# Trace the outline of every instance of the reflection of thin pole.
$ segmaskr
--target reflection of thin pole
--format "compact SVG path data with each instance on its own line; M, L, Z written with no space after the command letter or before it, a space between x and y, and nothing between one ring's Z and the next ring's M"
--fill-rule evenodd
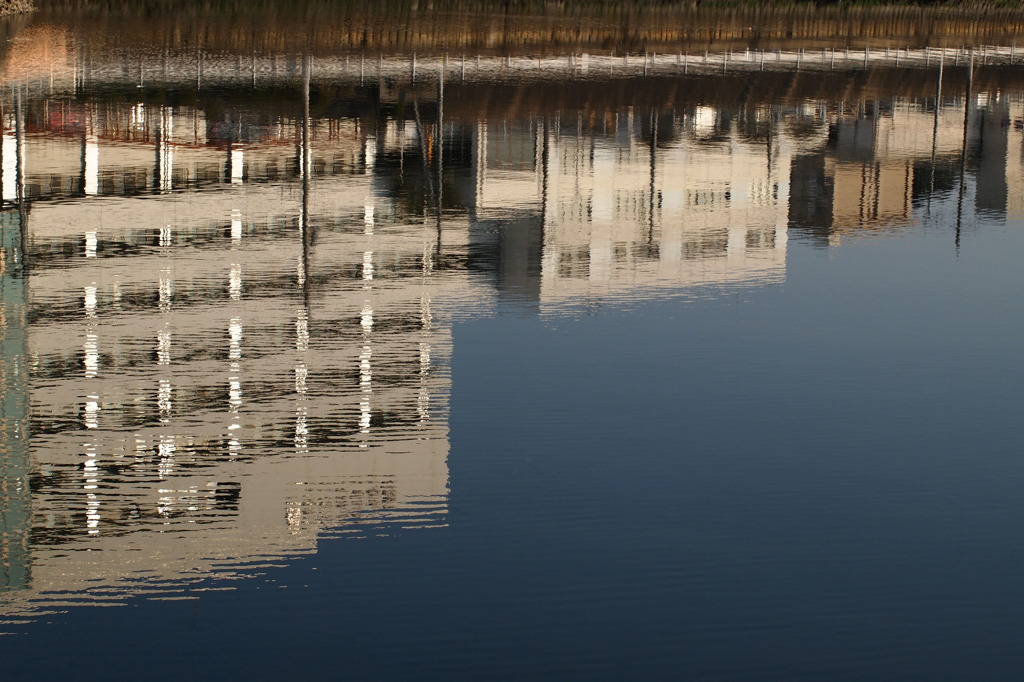
M656 155L658 128L658 112L655 108L651 113L651 131L650 152L649 205L648 227L647 242L649 246L653 243L654 234L655 210L656 168Z
M937 147L937 136L939 125L940 112L942 99L943 55L941 52L940 57L936 86L933 127L933 138L931 152L931 161L929 191L927 206L927 210L930 216L931 201L935 186L936 159Z
M444 124L443 113L445 66L443 59L440 68L438 86L438 127L435 142L437 169L437 253L441 253L442 223L443 187L442 175L443 171L443 128Z
M153 193L158 193L161 186L161 151L163 136L163 112L161 107L160 116L156 124L156 128L154 136L154 161L153 184Z
M301 162L302 166L301 178L302 184L302 204L300 220L300 233L302 241L303 291L305 306L309 307L310 283L310 276L309 267L311 244L311 238L309 226L309 205L310 183L309 174L311 162L310 145L310 74L311 68L310 57L307 53L303 58L302 67L302 77L303 115L301 128L302 142Z
M541 143L541 230L540 241L543 255L546 251L545 236L546 236L548 196L549 186L549 162L550 158L549 139L548 121L546 117L541 120L541 130L542 134Z
M88 137L89 131L87 125L83 127L81 138L80 163L80 169L79 178L81 195L84 196L86 192L87 175L88 165Z
M232 156L233 156L234 138L234 129L229 133L226 145L225 176L224 177L224 183L231 183L234 167Z
M965 180L967 161L967 154L969 123L972 93L973 67L974 54L971 48L969 55L965 100L965 105L959 186L955 235L955 247L957 254L959 254L961 235L963 206L965 193Z
M418 104L418 99L414 94L413 101L414 116L416 124L417 136L419 141L420 149L420 153L424 176L426 177L430 202L434 200L433 178L428 165L428 151L421 121ZM424 208L424 218L426 215L426 208Z
M21 242L21 267L23 272L27 272L29 265L27 256L28 238L28 208L24 191L24 131L21 86L17 90L15 102L16 150L16 193L19 215L19 230Z

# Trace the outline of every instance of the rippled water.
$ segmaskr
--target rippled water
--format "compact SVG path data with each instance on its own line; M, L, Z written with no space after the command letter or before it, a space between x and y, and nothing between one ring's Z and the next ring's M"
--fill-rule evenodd
M0 649L8 675L133 679L159 666L188 678L294 676L377 678L1012 679L1020 668L1021 536L1019 409L1024 181L1024 88L1016 42L988 29L958 41L935 41L909 23L916 44L737 45L731 34L701 50L681 40L673 50L480 50L467 56L410 50L408 30L368 49L254 50L253 35L183 45L200 20L138 19L120 41L103 32L112 16L52 11L10 24L2 93L0 329ZM430 39L472 45L482 34L465 29ZM171 37L158 49L139 47L155 33Z

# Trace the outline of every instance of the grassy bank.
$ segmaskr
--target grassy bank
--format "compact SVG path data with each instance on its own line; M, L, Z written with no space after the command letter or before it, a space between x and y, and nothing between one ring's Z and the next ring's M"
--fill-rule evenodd
M770 11L793 9L911 8L942 9L976 12L994 10L1024 8L1024 0L772 0L768 2L761 0L378 0L371 2L359 0L47 0L36 0L41 9L70 11L81 10L138 14L173 13L184 11L232 11L262 13L269 9L286 10L302 10L315 7L331 13L348 15L401 14L412 12L430 12L505 13L535 15L589 16L609 16L639 13L660 15L731 9ZM18 3L26 0L3 0L5 2Z
M709 2L574 0L561 2L528 0L151 0L38 0L37 21L53 21L89 34L91 40L168 49L202 48L219 52L260 53L311 50L318 54L351 53L559 54L568 52L627 53L748 48L785 49L794 47L941 46L1024 43L1024 6L1019 1L1004 7L991 2L949 2L897 5L796 2L751 4L748 0L716 0Z

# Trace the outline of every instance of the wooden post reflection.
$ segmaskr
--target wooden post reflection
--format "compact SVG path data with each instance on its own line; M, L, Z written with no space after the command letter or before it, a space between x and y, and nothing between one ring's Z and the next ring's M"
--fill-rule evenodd
M22 89L19 85L16 91L15 104L16 163L15 169L17 202L19 218L21 268L23 275L28 273L30 264L26 252L29 243L28 226L28 206L25 195L25 163L24 116L22 98Z
M443 172L444 98L445 76L445 58L442 62L439 69L438 94L437 134L435 136L435 150L437 181L436 210L437 243L436 247L438 255L442 252L442 242Z
M311 239L309 217L310 173L311 162L310 145L310 83L311 57L307 54L302 57L302 86L303 112L301 124L301 181L302 185L301 194L300 233L302 244L302 282L304 302L308 310L310 293L310 283L309 268L311 244Z
M931 162L927 208L928 212L930 213L931 202L935 187L935 183L937 144L940 114L942 106L943 53L940 53L938 72L936 82L936 89L933 120L933 135L931 151Z
M651 112L651 134L649 154L649 184L648 229L646 237L647 244L649 249L653 245L654 237L655 209L656 175L656 159L658 132L658 109L654 108Z
M965 181L967 162L968 139L971 108L974 54L972 48L969 52L964 105L964 114L959 185L955 234L955 245L956 253L959 254L961 239L963 205L966 188Z

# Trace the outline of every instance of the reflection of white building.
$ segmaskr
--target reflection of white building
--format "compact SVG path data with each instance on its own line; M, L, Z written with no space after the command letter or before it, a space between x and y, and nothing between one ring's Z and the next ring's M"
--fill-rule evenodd
M0 564L15 614L32 598L54 603L56 591L123 594L139 575L154 580L141 589L174 591L202 576L230 574L240 563L313 550L320 534L383 526L443 525L448 498L447 423L452 333L438 312L488 309L504 286L556 313L578 304L783 280L798 157L816 155L835 225L894 224L910 215L917 161L933 156L954 157L964 140L931 135L932 117L907 104L888 117L847 121L810 105L803 114L752 107L746 122L708 105L652 118L627 109L569 119L543 116L516 121L448 122L449 152L436 142L434 123L391 120L366 131L357 117L305 122L294 117L231 130L192 107L150 107L129 103L104 110L53 106L49 130L27 132L5 111L0 170L4 200L2 296L3 387ZM1001 114L975 126L987 135L987 174L1019 188L1021 131L1000 126ZM999 185L991 183L976 202L998 204ZM415 178L397 190L390 184L397 168ZM440 219L430 201L443 192L448 204ZM1019 103L1010 103L1010 118L1023 116Z
M780 134L767 141L747 142L735 131L721 138L710 134L716 121L714 110L702 106L692 115L675 118L671 127L684 132L677 138L659 139L656 124L634 118L632 111L609 115L604 127L615 134L602 136L565 122L538 124L528 130L482 125L477 128L477 216L482 219L532 205L543 221L543 256L540 266L540 299L545 306L596 298L651 294L654 289L771 281L784 277L791 143ZM640 140L642 123L647 123L647 141Z
M472 205L438 223L428 198L426 215L411 216L377 169L386 157L433 173L436 148L423 145L416 125L390 121L377 131L363 131L355 118L309 123L309 148L303 147L303 121L292 118L217 142L218 125L191 108L149 108L131 104L105 111L63 108L49 131L28 133L6 120L15 153L0 157L11 199L24 198L25 250L32 262L25 283L26 342L4 356L30 373L25 389L34 425L22 469L35 480L20 517L11 503L6 517L17 523L32 579L22 580L7 612L20 613L29 598L51 604L50 591L125 592L138 574L162 581L171 592L204 575L226 575L245 557L272 557L313 550L319 535L382 525L431 526L443 524L447 500L447 414L451 336L435 311L455 299L486 307L492 293L487 281L451 264L470 262L482 225L504 223L511 244L524 229L527 241L498 254L499 267L513 267L517 252L528 254L519 284L538 287L543 304L686 285L775 279L784 271L785 227L775 209L785 198L786 145L704 140L696 134L652 146L641 141L639 123L622 120L611 139L598 140L543 121L522 123L515 134L482 124L474 126Z
M794 166L794 185L801 186L790 210L798 223L827 231L829 244L837 245L844 238L911 224L921 218L915 203L938 204L955 192L955 220L958 224L981 217L998 220L1021 215L1023 207L1022 163L1024 107L1019 100L1005 93L979 93L967 101L948 97L937 107L932 100L930 112L921 102L901 99L883 104L875 103L858 112L837 112L831 116L832 139L822 141L817 148L807 147L800 150L804 156Z
M4 373L14 366L31 375L4 394L3 442L18 437L19 417L6 407L20 396L30 403L34 426L21 469L5 468L3 523L17 528L3 535L4 566L31 561L31 580L6 572L11 593L8 615L54 605L57 591L126 591L142 575L172 590L209 574L228 575L236 563L314 550L319 534L383 526L416 527L443 525L448 495L447 442L450 330L435 318L436 300L467 296L467 283L458 273L434 272L433 255L466 244L466 222L437 231L434 221L407 220L374 190L364 140L337 132L302 150L299 122L289 122L275 139L227 152L171 137L109 140L109 130L90 131L86 137L45 133L22 136L18 186L32 200L27 208L29 275L16 281L27 293L16 317L5 275ZM271 165L283 176L280 182L248 182L266 176ZM17 489L30 467L35 481L29 502L27 485ZM153 119L161 127L182 112L165 111ZM20 333L21 345L5 342Z
M1007 144L1007 149L1005 161L1005 180L1007 188L1007 217L1013 219L1021 219L1024 215L1024 102L1018 97L1007 101L1008 124L1006 128Z
M883 114L876 110L872 116L840 118L836 121L836 156L827 163L826 170L834 185L833 212L833 229L839 232L874 227L889 227L908 223L912 218L912 198L915 181L915 161L959 155L963 147L963 110L957 107L941 108L936 115L906 101L893 102L891 109Z

